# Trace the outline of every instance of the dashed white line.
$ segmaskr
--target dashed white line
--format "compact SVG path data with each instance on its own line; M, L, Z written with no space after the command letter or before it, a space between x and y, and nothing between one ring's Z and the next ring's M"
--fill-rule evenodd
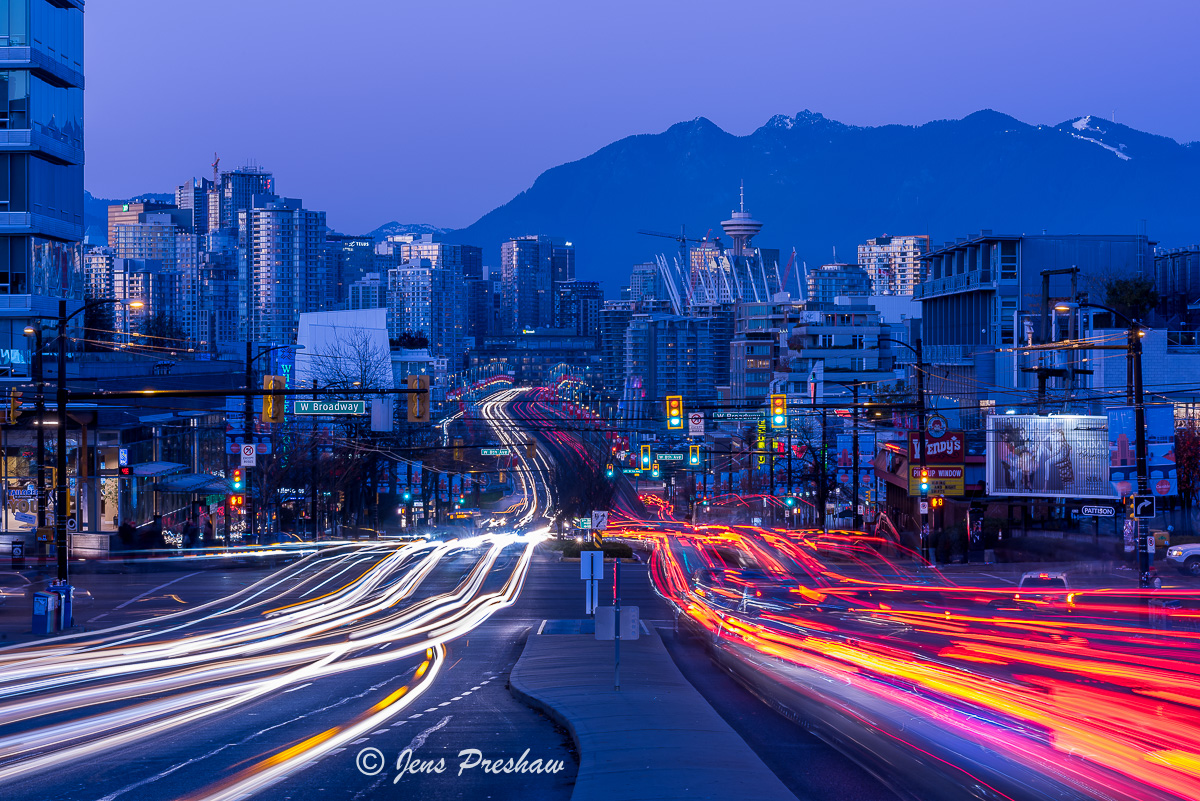
M451 701L455 701L462 700L462 696L456 696L452 698Z
M312 682L308 682L303 684L293 687L283 691L283 692L288 693L302 689L306 687L311 686Z
M355 745L360 744L367 741L368 739L367 737L363 737L351 742L353 743L350 744Z
M417 714L410 715L409 718L410 720L413 719L421 717L423 713L415 713Z
M438 705L438 707L443 707L448 705L452 702L446 701L448 702L443 702Z

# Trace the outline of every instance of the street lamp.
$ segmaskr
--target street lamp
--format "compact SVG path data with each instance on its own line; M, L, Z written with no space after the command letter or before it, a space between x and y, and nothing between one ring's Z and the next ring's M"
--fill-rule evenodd
M922 345L922 338L916 338L914 346L900 340L884 337L879 337L877 342L889 342L903 346L913 352L916 357L916 372L918 411L918 423L920 447L920 466L922 470L922 475L926 475L927 463L924 386L924 369ZM929 538L930 538L928 508L926 503L921 513L922 525L921 535L922 557L928 564L930 555ZM912 467L910 463L909 468L910 476Z
M1084 300L1080 302L1062 302L1054 307L1056 311L1069 311L1075 308L1089 307L1103 310L1128 323L1127 336L1127 351L1130 365L1132 398L1134 408L1135 448L1138 495L1148 494L1148 475L1142 364L1142 339L1145 333L1139 322L1110 307ZM1150 551L1148 545L1147 525L1144 518L1137 518L1137 546L1139 573L1139 587L1145 590L1152 587L1150 576Z
M96 299L85 303L72 313L67 314L67 298L60 298L58 303L57 366L58 370L56 392L57 420L57 443L55 489L55 540L57 555L57 578L60 585L66 585L68 578L67 510L67 473L66 450L67 407L66 356L67 348L66 327L70 320L89 309L108 304L123 304L137 310L144 306L143 301L124 299ZM33 332L37 336L37 328Z
M36 407L37 441L37 528L42 528L46 526L45 489L45 436L43 357L43 330L40 322L35 321L24 328L24 334L36 338L32 355L32 375L37 391Z

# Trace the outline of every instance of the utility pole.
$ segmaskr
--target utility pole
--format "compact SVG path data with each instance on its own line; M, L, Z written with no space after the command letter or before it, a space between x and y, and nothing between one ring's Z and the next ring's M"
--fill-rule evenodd
M856 383L851 386L853 402L852 413L852 424L853 428L852 437L853 448L852 457L852 497L854 529L859 531L862 526L862 519L858 512L859 504L859 440L858 417L859 412L858 403L858 384Z
M43 336L40 324L35 323L33 327L35 339L32 368L37 393L36 404L37 426L37 528L46 527L45 460L46 456L45 445L44 368L42 349L43 345Z
M313 415L311 425L310 456L310 518L314 542L318 538L318 512L317 489L317 460L316 427L316 416ZM318 381L314 378L312 383L314 406L317 399L317 387Z
M253 406L251 393L253 389L252 355L253 343L248 339L246 343L244 384L246 392L244 402L244 444L254 445L253 432ZM246 468L246 476L245 511L247 527L246 540L251 541L255 540L256 518L256 508L254 502L254 468Z
M821 415L821 452L817 460L818 496L817 511L823 532L827 534L827 495L828 491L827 484L827 409L822 406Z
M66 353L67 345L66 326L68 318L66 298L60 298L58 304L58 369L56 393L57 415L57 442L55 488L55 539L57 551L57 565L58 581L65 585L68 579L67 490L67 418Z
M1137 478L1139 495L1148 495L1147 447L1145 429L1145 414L1142 367L1142 334L1139 322L1133 321L1129 329L1129 351L1131 355L1135 417ZM1146 589L1151 588L1150 571L1150 553L1146 520L1141 518L1137 519L1139 578L1139 588Z
M915 341L916 367L916 380L918 399L918 422L920 445L920 466L923 472L927 467L927 440L925 414L924 369L922 339L918 337ZM924 511L921 514L921 533L922 557L928 564L930 553L930 540L928 505L927 499L922 497Z

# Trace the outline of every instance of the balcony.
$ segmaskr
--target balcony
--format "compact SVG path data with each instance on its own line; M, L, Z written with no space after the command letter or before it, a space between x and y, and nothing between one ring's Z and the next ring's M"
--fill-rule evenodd
M0 46L0 69L28 69L48 82L61 86L84 88L84 75L72 66L39 49L27 46Z
M913 295L914 299L928 298L936 295L949 294L980 288L991 288L995 286L991 278L991 270L974 270L969 272L934 279L930 279L915 286Z
M82 147L74 144L65 135L42 126L38 125L33 129L0 129L0 152L22 152L37 151L49 157L53 160L65 164L78 165L84 163L84 152Z
M0 235L18 235L41 234L60 239L78 241L83 238L83 227L81 223L72 223L44 215L25 212L0 212Z

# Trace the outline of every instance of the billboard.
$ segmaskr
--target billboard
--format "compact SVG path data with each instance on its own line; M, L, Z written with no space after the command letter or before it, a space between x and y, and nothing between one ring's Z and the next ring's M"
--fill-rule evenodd
M1145 416L1148 491L1158 497L1177 495L1177 474L1174 444L1175 421L1173 407L1167 404L1153 404L1144 406ZM1122 497L1134 494L1137 488L1136 469L1136 433L1134 407L1114 407L1108 411L1108 435L1110 454L1110 478L1114 493Z
M841 433L836 436L836 479L839 484L850 485L853 481L853 433ZM875 444L873 432L859 432L859 460L858 464L860 485L864 487L869 486L873 480L872 472L874 468Z
M1043 416L1029 415L994 415L988 417L986 460L987 490L991 495L1030 496L1073 498L1115 498L1109 479L1109 447L1106 417L1074 415Z

